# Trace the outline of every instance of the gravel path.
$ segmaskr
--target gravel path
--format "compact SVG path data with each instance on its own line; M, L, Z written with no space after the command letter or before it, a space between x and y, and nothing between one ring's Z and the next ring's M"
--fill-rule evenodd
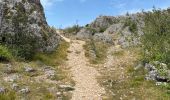
M86 43L83 41L77 40L73 40L75 41L72 41L70 47L68 51L69 51L68 58L68 64L71 69L71 72L73 76L73 80L75 81L75 90L73 92L72 100L102 100L102 94L105 94L105 92L104 88L100 87L98 83L96 78L99 74L97 70L95 68L91 67L86 57L85 56L85 52L83 48L83 45Z

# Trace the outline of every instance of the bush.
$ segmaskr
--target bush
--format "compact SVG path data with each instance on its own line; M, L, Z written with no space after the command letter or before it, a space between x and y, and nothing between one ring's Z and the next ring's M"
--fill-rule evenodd
M36 37L32 37L30 33L16 33L12 38L11 36L11 41L12 41L14 42L10 43L7 44L9 48L10 48L13 55L14 56L17 58L27 60L31 60L34 55L35 54L38 47L39 47L38 44L38 39L37 41Z
M152 61L159 61L168 64L169 67L170 61L170 28L170 23L169 25L170 19L170 14L167 13L163 11L159 10L158 10L154 8L152 12L145 13L145 21L144 36L142 38L143 46L144 50L143 54L145 61L149 62Z
M96 35L94 34L97 33L97 30L91 27L86 27L87 30L91 32L89 33L92 33L92 35Z
M125 27L129 26L129 30L133 33L137 33L138 30L137 23L130 18L128 18L125 20L124 27Z
M104 28L100 28L99 32L101 33L105 32L107 28L103 27Z
M15 92L7 92L9 93L0 94L0 100L15 100L16 99L16 95Z
M75 25L71 27L69 27L64 29L64 32L67 33L74 35L76 35L76 33L80 31L81 27L79 25Z
M90 63L95 64L99 64L104 62L104 61L107 57L107 50L109 46L109 44L104 44L104 43L92 40L89 41L83 46L85 50L85 56L89 58Z
M7 61L11 60L12 56L11 52L9 52L8 48L4 46L0 45L0 61Z

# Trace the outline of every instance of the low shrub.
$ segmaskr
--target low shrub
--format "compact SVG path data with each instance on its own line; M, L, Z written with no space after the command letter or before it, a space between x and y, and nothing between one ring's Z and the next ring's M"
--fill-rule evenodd
M149 62L153 61L157 61L162 62L168 64L169 67L170 63L170 30L170 23L169 25L170 18L170 14L167 13L160 10L157 10L155 7L152 12L145 13L145 19L144 36L142 37L142 41L144 50L143 54L144 58L145 61Z
M9 52L8 48L2 45L0 45L0 61L10 61L12 59L12 55L10 51Z
M138 29L137 24L135 21L130 18L128 18L125 20L124 27L129 27L129 30L133 33L137 33Z
M75 26L65 28L64 31L65 33L69 34L76 35L76 33L80 31L81 27L78 25L73 25Z
M15 100L16 99L16 95L15 92L10 92L6 93L0 94L0 100Z
M89 58L90 63L95 64L103 63L104 59L105 60L107 56L107 50L109 46L109 44L105 44L101 42L96 42L98 41L90 40L92 41L88 41L84 46L85 51L86 49L85 54L85 56Z
M62 41L59 45L57 49L55 49L57 50L51 53L39 53L34 56L34 60L39 60L48 65L53 65L51 66L60 65L66 60L67 60L67 50L69 47L69 43Z

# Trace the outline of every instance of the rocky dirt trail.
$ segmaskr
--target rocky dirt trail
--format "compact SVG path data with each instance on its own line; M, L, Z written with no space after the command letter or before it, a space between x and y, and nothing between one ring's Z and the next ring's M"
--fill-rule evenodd
M106 93L105 92L104 88L100 87L97 81L96 77L100 75L99 74L97 70L93 67L91 67L89 63L87 58L85 56L85 52L83 48L83 46L85 43L84 41L76 40L72 40L71 43L70 47L68 51L69 52L68 57L68 66L72 69L70 69L73 76L73 80L75 81L75 90L73 92L72 100L102 100L102 95Z

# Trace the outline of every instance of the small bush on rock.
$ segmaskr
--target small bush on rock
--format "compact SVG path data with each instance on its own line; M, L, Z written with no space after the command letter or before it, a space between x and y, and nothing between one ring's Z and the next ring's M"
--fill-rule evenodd
M124 27L129 27L129 30L133 33L137 33L138 29L137 24L135 21L130 18L128 18L125 20Z

